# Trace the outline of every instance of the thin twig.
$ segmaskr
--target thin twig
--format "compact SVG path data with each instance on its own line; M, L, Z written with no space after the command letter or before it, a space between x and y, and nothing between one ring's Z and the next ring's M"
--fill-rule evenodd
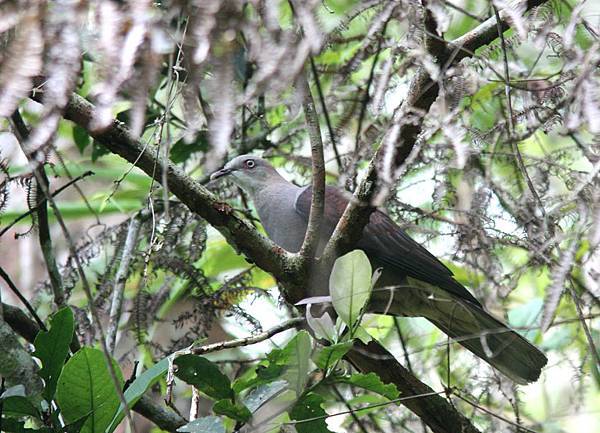
M40 204L47 201L42 197L47 194L49 190L49 180L44 170L43 164L38 163L33 157L33 173L36 181L35 192L38 235L39 242L48 273L55 303L59 309L66 305L66 301L61 277L54 254L48 219L48 210L46 204ZM17 108L13 113L10 118L14 133L25 153L25 144L29 138L29 131ZM27 157L31 164L31 161L29 154Z
M198 347L191 347L190 352L194 354L204 354L216 351L251 345L261 342L270 338L277 334L289 329L296 327L304 321L304 318L298 317L300 318L293 318L279 324L265 331L252 336L210 344Z
M367 82L361 101L361 106L355 138L355 152L358 152L360 144L360 138L362 131L362 126L370 98L370 90L373 80L375 71L381 51L383 41L385 37L387 26L393 14L393 9L390 13L390 17L385 21L382 28L380 38L379 36L376 51L370 70L369 76Z
M335 157L339 170L342 170L343 166L335 138L335 135L332 124L326 104L322 88L320 82L319 75L315 64L313 56L309 56L310 63L312 74L314 78L318 96L319 96L320 105L324 115L326 124L330 138Z
M335 385L336 384L332 384L331 386L334 392L337 397L344 405L348 410L352 419L356 424L361 432L366 433L370 433L366 427L358 415L354 412L357 410L352 408L347 400Z
M107 334L107 345L109 353L113 354L115 349L117 332L122 310L123 298L125 286L129 272L130 264L133 257L133 251L136 247L142 221L141 213L131 218L128 228L125 243L122 251L121 258L114 280L113 294L112 299L109 318L109 322Z
M363 407L350 410L342 411L330 414L308 418L306 419L289 421L283 424L290 425L302 424L304 423L321 420L337 416L344 415L354 412L358 412L358 411L376 408L383 407L393 404L430 396L443 394L447 391L440 391L438 392L431 392L420 394L402 397L390 400L386 402L376 403L364 406Z
M0 231L0 237L2 237L6 232L20 221L38 210L39 207L45 205L47 201L45 197L42 197L41 201L34 207L23 213L16 218L10 223ZM70 181L58 188L53 192L51 194L52 197L56 197L62 192L77 182L87 177L96 174L92 171L86 171L80 175L70 180Z
M500 38L503 55L505 92L507 100L508 117L507 128L508 138L515 154L518 167L525 179L529 189L537 202L543 217L545 217L546 213L542 201L535 188L527 170L517 142L514 137L515 129L514 120L515 118L512 105L511 89L509 68L507 48L502 27L502 21L498 10L492 2L492 5L496 19L496 24L499 38Z
M499 415L488 409L475 403L455 392L452 392L455 396L469 404L475 408L480 410L492 416L509 424L518 428L518 430L524 430L531 433L540 433L537 431L529 428L515 422L501 415Z
M587 339L592 356L598 367L600 367L600 354L594 342L593 337L588 326L585 321L584 315L582 311L579 298L572 285L568 285L569 294L572 298L577 310L579 320L581 324Z
M38 315L32 306L27 299L23 296L4 269L0 266L0 277L2 277L8 286L15 295L21 302L33 317L41 330L48 331L44 323Z

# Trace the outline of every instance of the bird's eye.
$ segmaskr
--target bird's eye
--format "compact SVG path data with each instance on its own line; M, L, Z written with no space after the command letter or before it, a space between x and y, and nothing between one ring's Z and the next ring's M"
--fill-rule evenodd
M254 168L256 164L254 160L249 159L245 161L245 166L250 169Z

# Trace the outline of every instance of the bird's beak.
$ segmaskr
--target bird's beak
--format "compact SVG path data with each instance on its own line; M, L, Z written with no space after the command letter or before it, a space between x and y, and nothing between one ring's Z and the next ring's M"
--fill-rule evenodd
M228 175L232 172L232 170L227 168L223 168L211 174L210 179L212 181L213 181L221 177Z

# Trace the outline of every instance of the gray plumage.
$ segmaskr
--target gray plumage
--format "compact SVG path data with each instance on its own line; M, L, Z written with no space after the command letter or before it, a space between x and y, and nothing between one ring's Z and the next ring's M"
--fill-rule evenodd
M425 317L439 328L466 348L517 382L524 383L536 381L548 359L523 337L489 314L469 291L454 279L451 271L423 247L411 238L386 215L379 211L374 211L356 247L365 251L374 268L383 267L383 272L370 302L370 310L378 313L415 317ZM284 179L267 161L252 155L241 155L228 162L225 167L212 175L211 180L227 176L248 193L253 201L264 228L270 238L288 251L297 252L301 247L307 226L312 192L311 187L299 187ZM331 235L349 200L348 195L339 189L327 186L325 197L325 206L319 250L323 247Z

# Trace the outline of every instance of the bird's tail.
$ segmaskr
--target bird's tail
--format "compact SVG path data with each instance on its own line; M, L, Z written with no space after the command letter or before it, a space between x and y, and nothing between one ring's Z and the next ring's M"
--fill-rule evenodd
M488 313L480 306L465 300L458 299L450 294L437 290L427 296L422 289L412 287L400 290L393 300L385 300L385 296L376 296L372 299L375 312L406 316L416 316L425 317L457 342L516 382L521 384L536 381L547 362L546 356L522 336Z
M523 384L536 381L547 362L546 356L522 336L492 316L480 307L467 302L455 301L461 304L457 309L462 309L465 313L441 317L427 318L435 325L470 351L518 383Z

